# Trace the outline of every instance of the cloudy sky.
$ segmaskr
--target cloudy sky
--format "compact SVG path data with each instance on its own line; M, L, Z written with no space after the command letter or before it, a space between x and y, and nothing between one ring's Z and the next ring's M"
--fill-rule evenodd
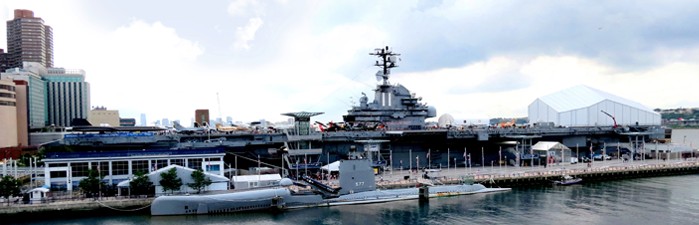
M13 9L30 9L54 29L54 64L59 67L84 69L91 84L91 104L120 110L121 116L138 118L141 113L147 114L149 122L165 117L190 122L195 109L209 108L213 118L231 116L235 121L284 120L280 113L298 111L325 111L318 121L338 120L365 91L372 99L376 68L371 65L376 60L367 54L375 48L389 45L402 55L400 66L393 71L391 82L402 84L438 110L438 115L449 113L459 120L498 117L525 117L528 105L538 97L573 86L582 84L639 102L651 108L697 107L699 100L699 1L685 1L499 1L404 0L398 1L354 0L349 1L249 0L195 2L191 1L46 1L6 0L1 3L0 18L11 21ZM0 48L6 49L6 36L0 35ZM6 26L1 23L0 34L6 34Z

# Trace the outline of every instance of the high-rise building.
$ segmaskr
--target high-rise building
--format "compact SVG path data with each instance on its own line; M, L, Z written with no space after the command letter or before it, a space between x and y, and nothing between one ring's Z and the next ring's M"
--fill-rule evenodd
M140 116L140 126L147 126L146 114L142 113Z
M17 146L18 141L17 128L17 117L16 102L15 85L13 81L9 79L0 79L0 130L3 130L0 134L0 148L13 147Z
M6 70L10 68L9 65L9 54L4 51L4 49L0 49L0 72L5 72Z
M209 116L209 110L207 109L199 109L195 110L195 123L196 123L201 126L205 126L205 122L207 126L208 124L210 119Z
M165 118L163 118L161 124L162 126L166 127L170 127L171 125L169 119Z
M52 28L44 24L44 20L39 17L35 17L33 11L21 9L16 9L14 12L14 19L7 21L7 44L9 56L8 59L10 68L19 67L23 66L22 62L36 62L48 68L53 66L53 49Z
M24 81L27 85L27 105L26 114L28 126L30 128L41 128L45 126L47 121L45 101L46 89L45 82L40 75L47 73L46 69L38 63L32 62L24 62L23 67L19 68L16 67L0 74L0 77L7 78L17 81Z
M76 118L83 119L87 119L90 103L90 92L89 83L84 81L85 75L85 70L68 70L61 68L49 68L47 74L42 77L46 82L48 123L57 126L70 126L71 121ZM113 126L118 126L118 116L117 121Z
M16 101L17 117L17 122L18 144L20 146L29 146L29 136L28 113L28 95L29 93L28 82L21 80L14 80L15 86Z
M109 110L105 107L95 107L89 111L88 121L94 126L108 126L113 127L120 126L121 122L120 121L119 110Z

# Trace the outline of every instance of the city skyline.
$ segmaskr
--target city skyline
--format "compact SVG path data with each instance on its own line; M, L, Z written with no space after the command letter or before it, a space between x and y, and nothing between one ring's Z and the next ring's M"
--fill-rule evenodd
M699 3L688 1L651 1L640 4L613 2L591 5L583 1L561 2L536 1L497 3L486 1L408 1L393 2L237 1L190 4L169 1L135 2L68 1L62 2L4 1L0 15L6 21L12 19L14 9L29 9L53 27L54 66L84 69L89 75L86 79L91 85L92 103L119 110L122 118L138 118L142 112L152 118L189 121L196 109L209 109L213 118L230 116L237 121L285 121L281 113L299 111L320 111L319 121L340 120L352 103L356 104L362 92L371 93L375 85L373 59L367 54L375 48L388 45L402 55L398 67L393 70L391 81L402 84L422 98L424 103L437 108L437 116L448 113L458 119L482 119L498 117L525 117L528 105L538 97L570 87L583 84L638 102L650 108L699 107L699 100L692 98L693 81L699 80L699 33L694 31ZM1 48L7 50L5 35L0 35ZM162 4L168 4L168 10L160 10ZM2 25L0 33L6 33L7 26Z

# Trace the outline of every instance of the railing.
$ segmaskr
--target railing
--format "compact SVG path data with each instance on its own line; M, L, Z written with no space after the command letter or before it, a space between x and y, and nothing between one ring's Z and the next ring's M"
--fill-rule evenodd
M199 154L212 154L225 153L225 149L220 147L205 149L185 149L173 150L169 149L153 150L152 149L146 150L129 150L117 151L95 152L54 152L46 153L46 158L50 159L71 158L79 158L102 157L117 157L136 156L159 155L176 155Z

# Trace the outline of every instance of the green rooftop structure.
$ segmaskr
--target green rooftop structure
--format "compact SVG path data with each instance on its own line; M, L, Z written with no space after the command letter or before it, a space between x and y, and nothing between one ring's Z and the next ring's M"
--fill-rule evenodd
M311 127L310 118L313 116L320 115L324 113L322 112L309 112L304 111L300 112L293 112L280 114L282 115L289 116L294 118L294 130L297 135L309 135L311 132Z

